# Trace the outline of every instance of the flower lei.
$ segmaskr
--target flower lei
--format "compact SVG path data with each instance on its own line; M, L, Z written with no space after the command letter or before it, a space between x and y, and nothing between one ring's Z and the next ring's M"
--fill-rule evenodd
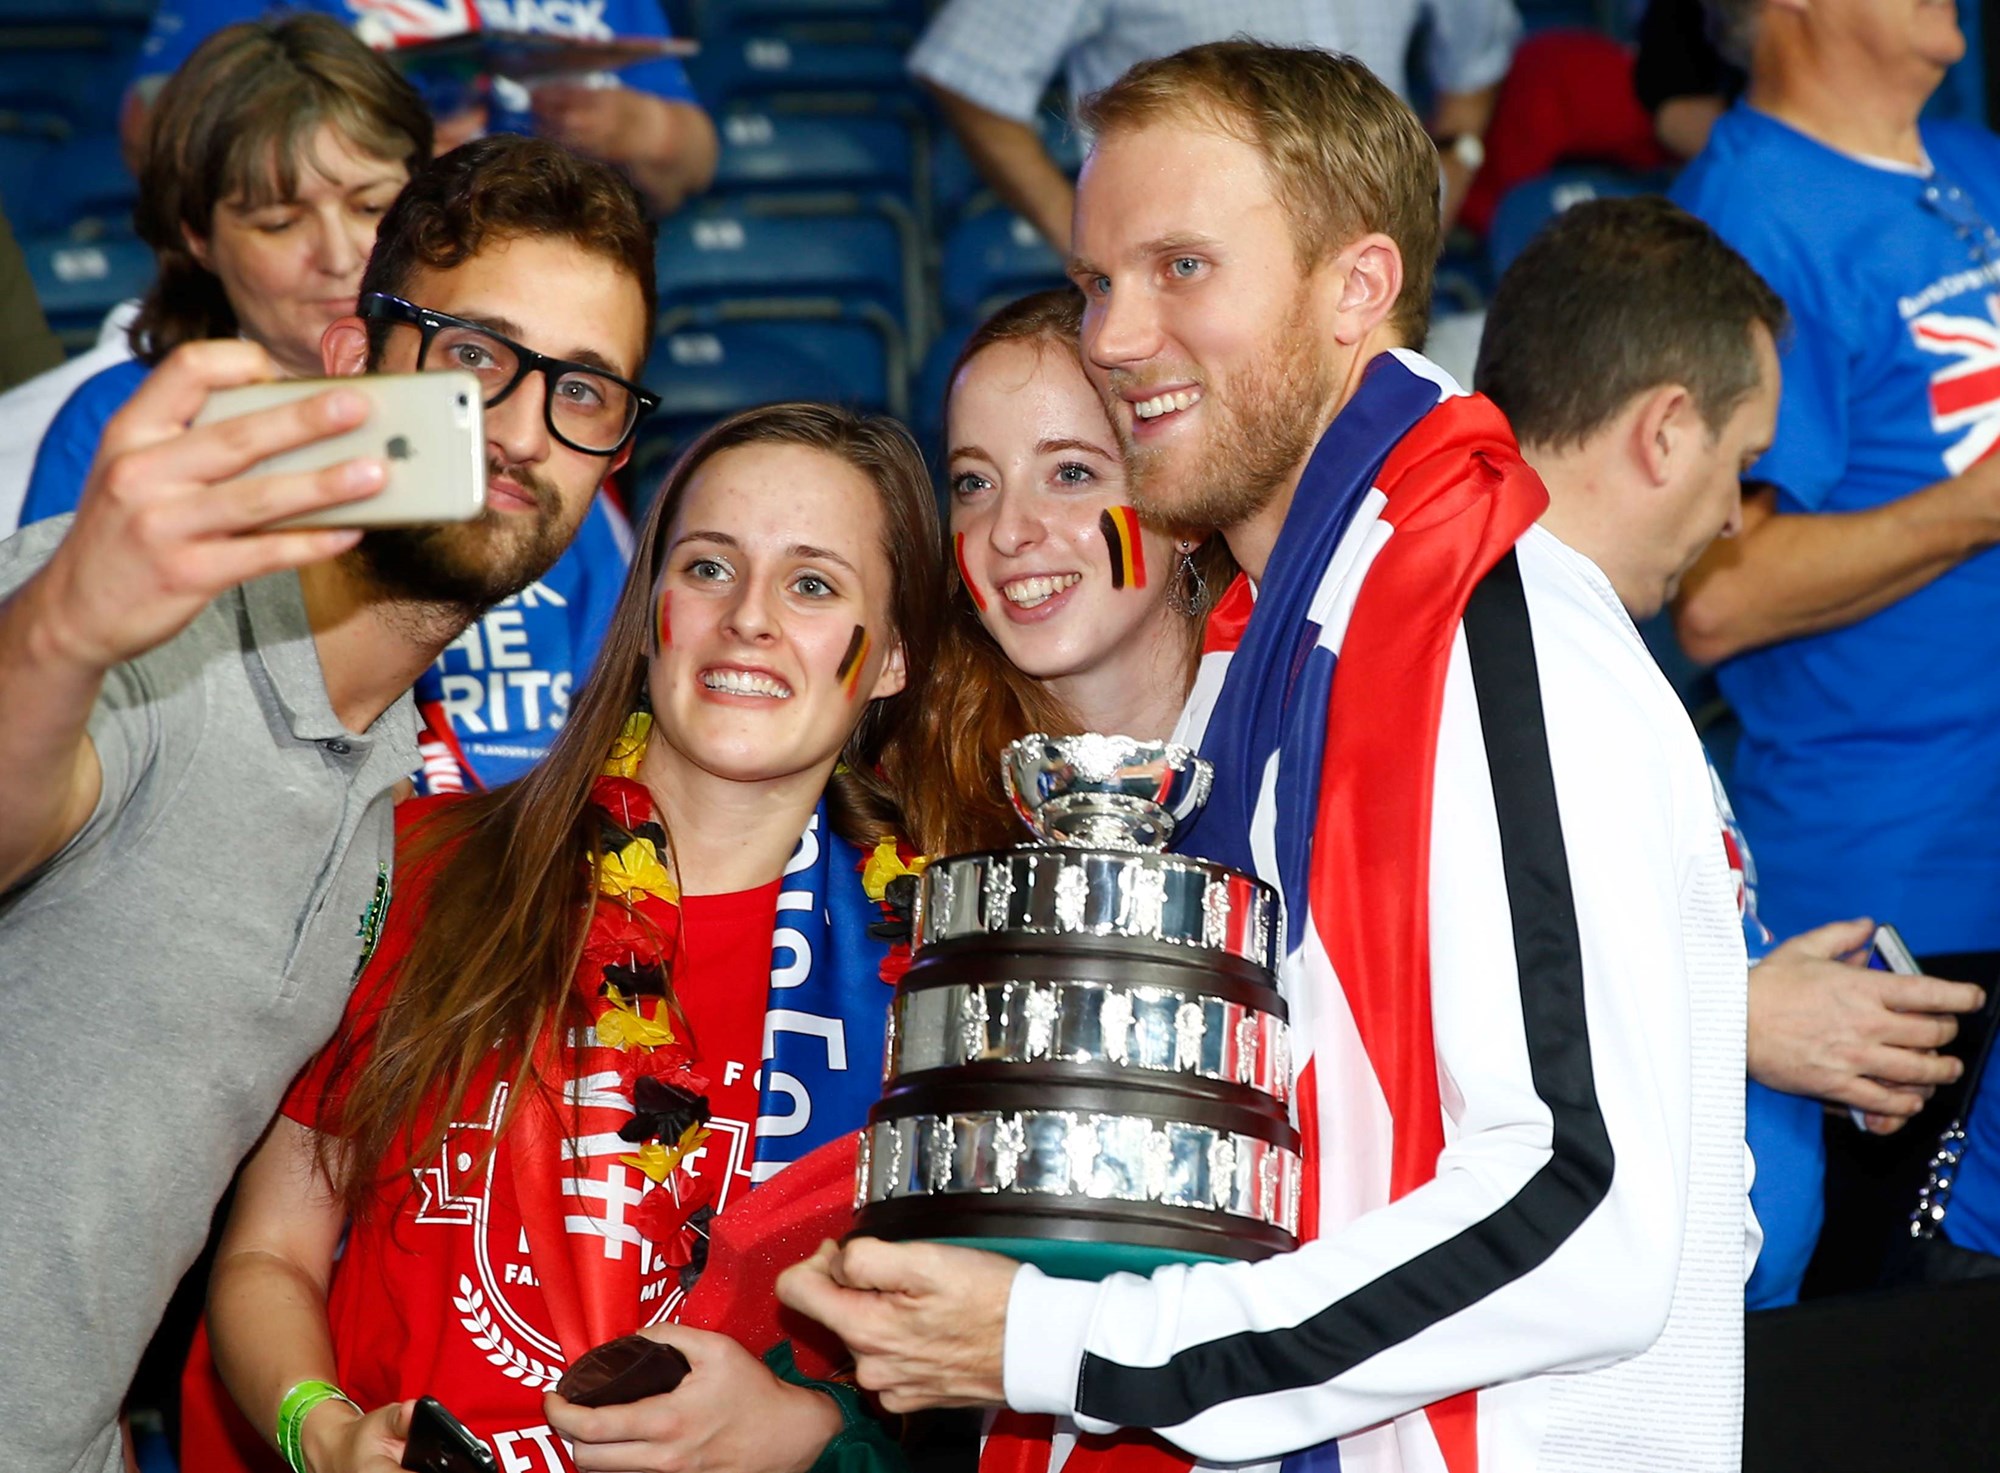
M617 1135L637 1149L619 1159L654 1182L629 1218L634 1228L661 1250L689 1288L705 1263L710 1202L683 1202L675 1174L683 1159L710 1137L709 1079L695 1070L692 1051L680 1036L668 999L668 971L679 942L679 889L665 854L666 835L638 773L653 723L649 712L630 714L605 763L592 797L604 812L601 850L594 878L598 899L579 973L579 984L592 994L597 1044L617 1051L620 1078L635 1108ZM884 920L868 928L875 938L892 942L878 970L884 982L894 985L910 965L909 937L917 879L927 861L892 838L883 838L860 866L863 892L882 907Z
M638 772L651 727L651 715L638 711L629 716L608 758L593 795L605 818L595 880L598 899L578 981L587 989L595 976L595 1000L603 1004L593 1023L598 1045L618 1051L620 1079L635 1109L617 1135L637 1149L619 1159L654 1182L631 1218L635 1230L658 1246L689 1283L705 1255L706 1203L683 1202L674 1175L684 1157L708 1139L709 1079L694 1069L692 1052L679 1033L667 998L669 964L679 941L679 890L663 852L666 838Z

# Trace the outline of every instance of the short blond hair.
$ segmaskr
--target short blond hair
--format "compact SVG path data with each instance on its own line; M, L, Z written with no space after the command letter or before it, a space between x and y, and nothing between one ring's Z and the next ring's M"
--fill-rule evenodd
M1082 102L1079 120L1099 137L1164 121L1205 122L1262 153L1275 195L1287 213L1300 266L1308 270L1362 234L1380 231L1396 243L1402 258L1405 283L1390 320L1409 346L1421 343L1428 327L1434 270L1440 247L1439 168L1436 147L1407 105L1363 64L1350 56L1318 49L1280 47L1239 39L1200 45L1134 66L1109 87Z

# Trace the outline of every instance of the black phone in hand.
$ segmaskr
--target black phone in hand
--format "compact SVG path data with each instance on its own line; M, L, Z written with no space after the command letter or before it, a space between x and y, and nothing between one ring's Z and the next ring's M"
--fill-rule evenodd
M497 1465L490 1450L434 1398L425 1395L416 1402L401 1467L414 1473L497 1473Z

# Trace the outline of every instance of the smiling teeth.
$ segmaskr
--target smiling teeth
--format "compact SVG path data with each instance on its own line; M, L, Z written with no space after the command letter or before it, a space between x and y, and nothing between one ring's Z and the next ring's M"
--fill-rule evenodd
M723 693L758 696L785 699L791 697L790 689L773 677L746 671L732 670L711 670L704 673L701 678L706 688Z
M1002 590L1005 597L1015 605L1025 608L1035 607L1080 581L1081 573L1069 573L1060 575L1030 577L1008 583Z
M1191 390L1158 395L1134 405L1134 411L1140 419L1151 420L1169 412L1184 410L1199 402L1202 396L1199 390Z

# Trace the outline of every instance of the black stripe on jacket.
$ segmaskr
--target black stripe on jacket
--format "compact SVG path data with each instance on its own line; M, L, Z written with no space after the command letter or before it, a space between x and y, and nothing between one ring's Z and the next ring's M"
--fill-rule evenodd
M1580 942L1543 715L1530 622L1516 555L1511 551L1474 589L1463 621L1497 815L1532 1082L1553 1119L1551 1157L1510 1200L1482 1220L1371 1281L1292 1328L1237 1333L1188 1347L1160 1366L1128 1366L1085 1354L1079 1381L1078 1412L1122 1426L1171 1428L1228 1401L1324 1383L1466 1309L1543 1264L1607 1196L1615 1167L1612 1146L1597 1101L1588 1035Z

